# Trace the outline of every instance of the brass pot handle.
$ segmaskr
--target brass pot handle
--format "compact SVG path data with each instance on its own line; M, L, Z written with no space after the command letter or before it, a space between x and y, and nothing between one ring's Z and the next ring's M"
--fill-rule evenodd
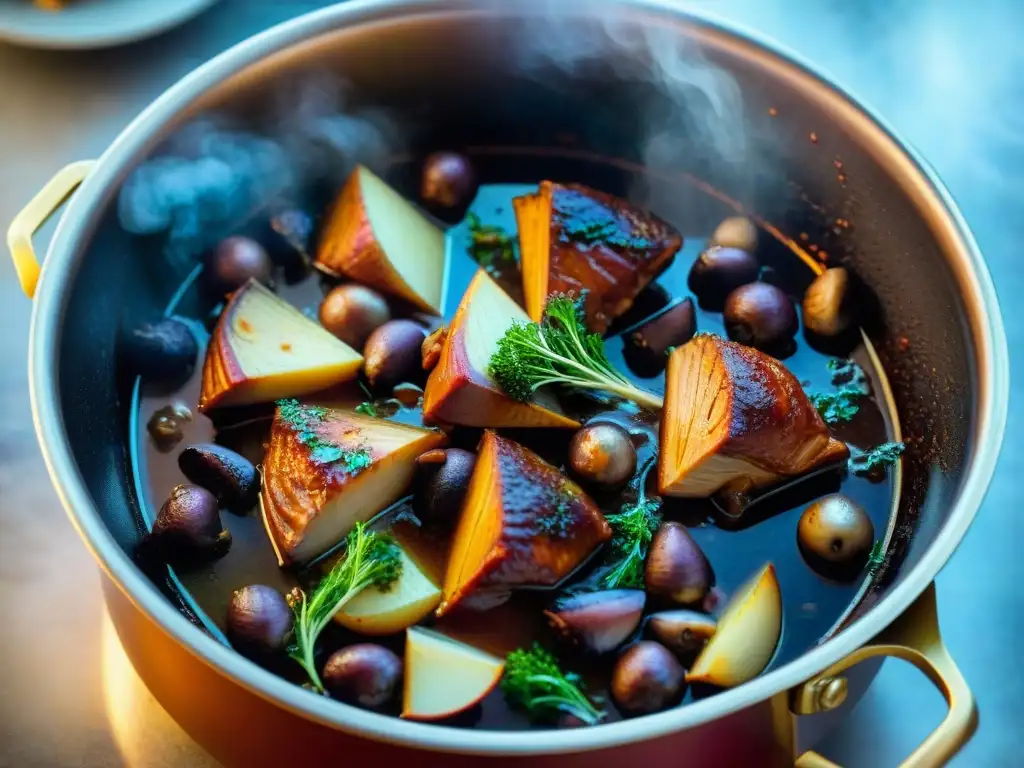
M941 638L938 625L935 588L932 582L904 614L872 641L793 691L790 706L795 715L810 714L830 708L826 691L835 689L835 676L861 661L878 656L892 656L908 661L922 671L942 693L949 707L946 717L919 747L901 764L902 768L932 768L946 764L972 736L977 726L978 719L975 701L966 681L951 657ZM836 764L813 751L808 751L796 758L796 768L839 768Z
M7 241L22 290L28 298L33 299L41 269L32 240L33 236L82 182L94 166L96 161L88 160L70 164L59 170L15 217L8 228Z

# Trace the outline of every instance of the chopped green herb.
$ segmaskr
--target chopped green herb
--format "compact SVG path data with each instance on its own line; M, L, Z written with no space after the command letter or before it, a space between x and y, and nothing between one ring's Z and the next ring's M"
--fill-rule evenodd
M294 430L299 441L309 449L311 459L317 464L341 464L347 472L355 474L372 464L372 457L367 449L346 450L335 444L322 438L319 433L319 427L327 413L327 409L320 406L305 405L294 399L277 401L281 419Z
M373 417L377 417L378 413L377 409L373 402L369 401L364 401L354 408L356 413Z
M611 548L618 561L614 568L603 576L602 583L607 588L644 588L644 565L650 543L661 522L661 516L658 512L660 501L656 499L647 499L645 491L646 479L654 461L653 456L642 469L638 483L638 498L631 504L624 504L620 513L610 515L606 518L613 530Z
M848 461L849 470L854 474L860 476L870 475L875 472L895 463L904 454L905 448L903 442L886 442L866 451L850 446L851 455Z
M808 393L809 399L826 423L832 425L850 421L860 409L859 401L870 394L869 381L864 371L854 362L850 360L830 359L827 364L831 374L832 383L837 389L832 392L816 392Z
M550 384L579 389L604 391L634 402L649 409L656 410L662 407L662 399L654 394L638 389L613 367L605 354L602 336L588 332L583 322L583 297L573 298L559 294L550 297L541 323L515 322L498 342L497 350L490 359L489 371L502 389L513 398L522 401L528 400L538 388Z
M295 641L288 654L303 667L316 689L322 693L324 688L315 663L315 647L318 637L340 610L366 587L373 585L385 591L400 577L402 570L401 552L390 535L368 531L364 523L357 523L347 537L345 554L320 581L308 597L302 589L295 588L289 596L289 602L295 614Z
M516 238L506 233L502 227L495 225L484 225L476 213L469 213L466 219L470 234L470 254L479 264L490 272L499 274L502 265L511 265L516 263Z
M510 706L524 710L531 720L552 722L562 714L572 715L589 725L599 723L605 713L596 708L583 692L578 675L563 672L552 654L535 642L531 650L517 649L508 655L500 687Z
M874 578L884 563L886 558L886 552L882 540L877 540L873 546L869 554L867 563L868 573L871 578Z
M640 250L652 247L651 241L634 233L634 225L628 218L620 215L612 208L584 193L574 190L560 190L555 195L553 201L553 216L560 226L560 239L564 242L572 242L587 245L598 243L608 246Z

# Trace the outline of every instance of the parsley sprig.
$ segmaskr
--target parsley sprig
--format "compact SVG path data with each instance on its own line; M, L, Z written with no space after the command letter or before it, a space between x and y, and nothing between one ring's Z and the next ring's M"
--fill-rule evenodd
M661 516L658 511L660 500L646 497L646 478L656 458L651 457L642 469L638 483L638 498L631 504L624 504L620 512L606 517L613 530L611 547L619 561L602 579L603 586L610 589L623 588L644 588L644 567L648 549L654 535L661 523Z
M521 401L527 401L539 387L557 385L577 389L602 391L630 400L647 409L656 410L662 407L662 398L637 388L612 366L605 353L602 336L587 331L583 321L583 296L575 299L564 295L555 295L549 300L541 323L516 322L506 331L490 361L489 370L494 379L509 396Z
M508 655L500 687L507 701L511 706L524 710L533 721L553 721L561 714L573 715L588 725L598 724L604 715L583 693L578 675L563 672L552 654L535 642L531 649L517 649Z

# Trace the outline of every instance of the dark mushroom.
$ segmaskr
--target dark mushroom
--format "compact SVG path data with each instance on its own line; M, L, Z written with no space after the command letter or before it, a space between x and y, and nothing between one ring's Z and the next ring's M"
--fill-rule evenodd
M667 356L671 349L687 342L696 333L696 317L692 299L686 298L648 322L625 339L623 352L626 362L635 373L642 376L655 376L664 370L667 362Z
M268 241L270 255L287 268L291 267L308 266L312 260L309 253L314 226L313 218L304 211L297 209L286 209L275 214L269 221L270 236Z
M275 589L269 586L256 584L243 587L233 592L226 619L226 634L233 647L250 658L264 658L285 650L291 637L294 615L285 597Z
M757 245L758 233L757 227L750 219L741 216L726 218L716 228L709 239L709 245L740 249L750 253L754 253Z
M442 151L430 155L424 163L421 184L421 198L431 209L447 218L460 217L472 201L477 189L476 173L470 160L462 154Z
M688 279L689 288L698 298L703 306L710 308L718 308L730 293L737 288L756 280L759 272L757 260L747 251L736 248L720 246L712 246L703 251L692 266Z
M669 599L680 604L694 604L702 601L714 582L712 569L703 552L681 523L670 521L662 524L652 540L645 566L645 584L648 594Z
M183 484L174 488L161 507L150 532L144 536L140 545L140 554L144 557L171 563L191 563L222 556L230 547L231 535L222 525L216 498L209 491L196 485Z
M183 403L177 402L163 407L155 411L147 423L147 429L159 451L168 452L184 438L184 427L193 421L192 411Z
M712 617L692 610L679 609L655 613L647 618L646 627L650 634L670 650L679 656L689 656L700 650L715 633L718 624Z
M640 623L646 598L642 590L620 589L595 592L584 592L558 601L551 609L544 612L550 624L562 638L585 651L596 654L603 654L620 646L633 635Z
M224 240L209 254L203 274L203 280L211 291L220 295L233 292L250 280L254 279L266 285L271 285L273 264L266 250L256 241L248 237L234 236Z
M853 296L854 292L850 275L847 270L841 267L835 267L827 270L818 276L806 290L802 304L804 326L809 332L825 337L834 337L845 333L855 324L857 303Z
M329 657L323 669L322 676L324 686L331 696L342 701L370 709L378 709L389 703L399 690L403 674L403 662L397 655L385 647L370 643L361 643L338 650Z
M417 458L419 469L419 489L415 497L415 507L418 515L425 523L447 525L454 524L458 517L475 466L476 458L475 454L456 448L430 450Z
M234 451L216 444L208 443L188 446L179 454L178 461L179 468L190 481L212 492L224 508L237 513L245 513L257 503L260 486L260 477L254 465L248 459Z
M769 283L755 282L740 287L731 292L726 300L723 317L729 338L739 343L763 349L780 348L792 340L798 329L798 320L795 308L788 295L779 288Z
M125 337L125 357L132 372L147 381L169 385L179 385L189 378L194 371L199 349L194 333L186 323L174 318L166 318L154 323L145 323L132 329Z
M685 671L673 654L661 644L650 641L641 641L628 648L617 661L612 672L611 693L616 706L630 716L659 712L680 702L686 689Z
M402 319L389 321L377 328L369 337L364 348L364 370L367 378L372 386L391 387L403 381L415 381L422 378L421 357L421 348L426 335L423 328L414 322Z
M384 297L375 291L360 284L351 283L334 287L326 296L320 306L318 315L322 326L335 336L356 349L362 349L371 333L391 319L390 309Z
M874 543L874 526L869 516L860 506L844 495L833 494L819 499L807 507L799 519L797 533L799 546L816 570L828 570L827 566L859 567L864 562Z
M583 427L574 434L569 449L569 465L574 474L583 479L604 486L612 487L624 484L634 475L637 465L637 454L629 433L619 425L606 422L599 422Z

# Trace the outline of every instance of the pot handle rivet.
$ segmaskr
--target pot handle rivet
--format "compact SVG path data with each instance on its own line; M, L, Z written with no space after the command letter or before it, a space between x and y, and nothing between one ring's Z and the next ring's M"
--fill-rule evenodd
M919 747L901 764L902 768L937 768L947 763L970 738L977 726L977 710L972 692L946 649L939 632L934 583L931 584L905 612L871 642L833 665L811 680L789 692L789 710L797 717L831 710L840 706L847 698L847 683L840 673L869 658L887 656L903 659L921 670L942 693L949 707L946 717ZM806 751L795 759L795 768L838 768L835 764L816 752Z
M75 162L60 169L15 217L8 228L7 241L22 290L31 300L34 296L41 269L32 240L39 228L47 221L82 182L97 162L90 160Z
M842 705L847 697L847 681L845 677L839 676L837 677L826 677L819 680L815 685L817 710L821 712L830 711Z

